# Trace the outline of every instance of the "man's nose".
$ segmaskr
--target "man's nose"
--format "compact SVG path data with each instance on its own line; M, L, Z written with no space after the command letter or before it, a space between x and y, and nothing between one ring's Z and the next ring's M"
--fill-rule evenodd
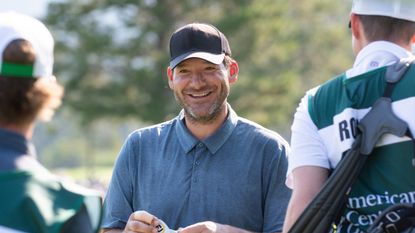
M195 72L192 76L191 82L193 86L197 87L202 86L205 84L205 78L203 74L201 73L203 72Z

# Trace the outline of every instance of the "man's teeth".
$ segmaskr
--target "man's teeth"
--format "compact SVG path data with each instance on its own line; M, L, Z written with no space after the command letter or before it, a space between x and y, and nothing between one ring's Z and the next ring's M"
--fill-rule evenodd
M192 93L191 96L196 97L203 97L208 95L209 93L210 92L206 92L202 93Z

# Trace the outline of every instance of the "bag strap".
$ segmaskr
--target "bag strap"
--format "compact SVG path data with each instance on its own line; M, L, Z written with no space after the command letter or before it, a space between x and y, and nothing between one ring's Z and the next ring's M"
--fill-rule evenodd
M361 153L367 155L371 153L377 142L383 134L388 133L401 137L410 132L409 128L406 122L402 120L394 114L391 104L391 96L396 85L401 79L407 71L414 59L402 59L395 64L388 67L385 75L386 85L383 96L376 101L368 113L359 123L358 128L363 134L362 136ZM409 136L413 139L412 135Z
M410 58L406 58L402 59L397 63L394 66L388 67L385 78L387 83L387 85L384 92L384 97L391 98L392 93L396 85L407 71L412 63L414 62L414 58L412 57ZM404 135L410 138L411 138L412 143L413 147L413 151L412 166L414 166L415 168L415 139L411 131L408 127Z

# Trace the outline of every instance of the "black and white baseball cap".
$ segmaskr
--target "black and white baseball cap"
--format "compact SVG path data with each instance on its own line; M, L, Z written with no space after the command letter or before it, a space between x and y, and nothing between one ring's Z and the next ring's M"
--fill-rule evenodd
M0 75L15 77L39 78L41 77L48 78L52 77L53 63L53 53L54 41L52 35L42 22L29 16L13 12L0 12ZM23 39L29 42L35 51L35 61L33 65L16 64L3 61L3 53L9 43L17 39Z
M200 58L215 64L219 64L223 62L225 55L231 56L231 50L228 41L223 33L222 33L215 27L209 24L197 23L192 23L180 28L173 33L170 39L170 68L174 68L181 62L190 58Z
M415 0L353 0L351 12L356 14L367 15L373 15L386 16L394 18L406 20L410 21L415 22Z

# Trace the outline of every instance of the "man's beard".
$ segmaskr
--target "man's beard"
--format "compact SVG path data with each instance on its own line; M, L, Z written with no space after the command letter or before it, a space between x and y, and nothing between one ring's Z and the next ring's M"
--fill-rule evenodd
M191 107L187 106L183 104L182 105L183 108L186 116L187 116L189 121L200 124L208 124L212 122L216 119L217 119L220 113L223 108L223 104L216 102L210 107L208 114L200 116L201 115L198 115L192 111Z
M229 91L223 90L220 93L220 95L214 102L210 107L207 114L201 115L198 114L192 111L192 107L185 102L175 91L174 94L176 99L184 110L185 114L189 121L200 124L208 124L216 120L225 106L224 103L226 100L229 93Z

